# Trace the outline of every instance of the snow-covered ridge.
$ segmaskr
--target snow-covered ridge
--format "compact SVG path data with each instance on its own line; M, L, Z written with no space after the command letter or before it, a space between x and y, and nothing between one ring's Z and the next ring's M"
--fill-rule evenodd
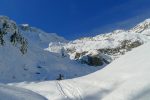
M95 51L95 50L100 53L106 56L109 56L113 60L120 57L122 55L126 53L126 52L131 50L131 49L141 45L150 41L150 19L148 19L143 22L142 22L133 28L129 30L116 30L112 32L98 35L94 37L90 37L79 39L72 41L68 42L70 43L63 44L64 46L60 45L62 46L59 48L57 47L59 50L61 47L65 48L66 52L69 54L71 59L75 59L76 60L84 58L84 56L91 54L90 52ZM49 49L46 50L49 50L51 53L52 48L56 48L53 46L49 46ZM101 58L103 58L102 56Z
M149 29L150 27L150 19L146 19L146 20L140 23L133 28L129 30L129 31L137 33L141 33L145 30Z
M66 40L62 37L59 36L55 33L48 33L38 28L30 26L29 24L22 24L18 26L21 31L25 33L30 33L32 34L28 34L28 37L30 35L31 38L34 38L34 36L36 37L40 37L38 38L42 41L57 42L55 41L59 42L63 42L61 43L66 42L68 41Z
M78 51L80 52L92 50L97 49L95 50L100 49L111 48L115 48L121 45L121 42L125 40L131 40L131 42L139 41L142 42L147 42L149 39L147 37L137 33L130 32L124 31L120 31L122 32L116 32L118 33L115 32L101 35L95 36L97 37L85 38L80 40L76 40L67 44L65 47L69 49L71 48L75 48L77 52Z

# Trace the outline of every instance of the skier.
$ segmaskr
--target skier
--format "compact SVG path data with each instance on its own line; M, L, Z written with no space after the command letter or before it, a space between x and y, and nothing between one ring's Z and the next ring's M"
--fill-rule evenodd
M63 80L64 78L65 77L61 74L59 74L59 78L58 76L57 80Z

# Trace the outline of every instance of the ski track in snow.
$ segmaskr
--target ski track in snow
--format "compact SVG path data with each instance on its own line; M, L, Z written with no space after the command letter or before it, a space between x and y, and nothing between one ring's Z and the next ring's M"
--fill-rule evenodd
M81 90L76 86L75 86L68 82L60 81L56 81L56 85L58 90L62 96L63 96L68 100L83 100L83 97L81 95Z

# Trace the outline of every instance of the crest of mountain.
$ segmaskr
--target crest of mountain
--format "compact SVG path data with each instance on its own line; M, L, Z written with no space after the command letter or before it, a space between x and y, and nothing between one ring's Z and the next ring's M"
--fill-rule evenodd
M122 55L123 55L127 52L132 50L132 49L141 45L149 41L150 39L150 19L146 19L146 20L142 22L133 28L129 30L116 30L112 32L108 33L101 34L94 37L87 37L75 40L64 44L63 47L70 56L71 59L76 60L82 63L85 63L92 66L99 66L107 64L118 58ZM55 46L50 45L48 49L46 49L52 52L52 48L55 48ZM94 53L97 52L97 55L92 56L93 52Z
M133 28L130 30L129 31L137 33L141 33L146 30L149 30L150 28L150 19L146 19L146 20L137 25ZM149 32L149 34L150 34L150 33Z

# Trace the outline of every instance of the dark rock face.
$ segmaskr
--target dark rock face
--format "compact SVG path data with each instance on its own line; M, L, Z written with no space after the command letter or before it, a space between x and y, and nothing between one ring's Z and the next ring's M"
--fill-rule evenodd
M127 51L131 50L131 49L139 46L143 44L142 42L138 41L131 42L130 40L124 40L121 44L121 48L119 49L126 49Z
M135 41L133 42L129 40L125 40L123 41L122 41L120 46L115 48L112 48L100 49L98 51L104 54L113 55L118 53L123 55L124 53L125 55L125 52L132 50L132 49L137 47L143 44L143 43L139 41Z
M92 56L94 57L90 56L88 56L88 63L87 64L91 66L102 66L104 63L101 57Z
M89 55L86 55L84 56L80 59L79 60L81 63L86 64L90 66L102 66L105 62L106 64L106 60L108 64L108 61L101 56L97 55L93 56Z

